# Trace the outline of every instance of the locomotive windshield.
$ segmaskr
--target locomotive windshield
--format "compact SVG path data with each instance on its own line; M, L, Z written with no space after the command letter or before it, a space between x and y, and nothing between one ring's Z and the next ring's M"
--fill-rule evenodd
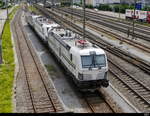
M84 68L92 68L105 67L106 66L106 62L105 55L87 55L85 56L81 56L82 66Z

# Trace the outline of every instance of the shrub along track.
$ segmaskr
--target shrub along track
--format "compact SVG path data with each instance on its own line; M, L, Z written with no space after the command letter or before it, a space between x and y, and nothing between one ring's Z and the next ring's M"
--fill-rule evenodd
M16 38L15 42L16 42L17 53L19 61L19 72L17 76L17 79L21 78L23 82L22 83L24 88L22 88L24 93L26 97L25 103L21 103L23 104L27 104L27 110L26 112L40 113L45 112L63 112L64 110L63 106L58 97L54 88L48 79L48 75L45 71L45 70L37 56L30 42L27 38L27 36L24 31L23 28L23 26L21 22L22 10L20 9L17 13L17 15L13 21L12 26L13 26L13 30L15 34ZM20 87L18 86L17 86L18 88Z
M110 73L112 73L115 77L119 81L129 90L133 93L133 95L140 99L140 103L148 109L149 112L150 104L150 100L149 102L150 96L149 97L150 91L150 89L146 86L137 80L136 79L135 77L130 74L117 64L114 64L112 59L108 59L110 68ZM117 56L138 67L146 72L150 74L150 69L149 64L145 63L142 61L129 55L118 49L114 47L112 47L108 44L102 41L96 39L94 38L99 38L94 35L86 31L86 35L88 39L90 39L91 42L99 46L109 52L116 55ZM59 16L55 14L55 15L53 18L54 13L50 11L47 11L42 9L38 6L36 6L41 12L47 16L51 16L49 17L52 18L58 23L62 22L61 23L61 24L79 34L82 35L82 28L79 27L72 23L70 22L68 23L68 21ZM70 23L72 27L68 27L70 26ZM61 20L61 21L59 20L60 18ZM117 72L118 69L118 74Z

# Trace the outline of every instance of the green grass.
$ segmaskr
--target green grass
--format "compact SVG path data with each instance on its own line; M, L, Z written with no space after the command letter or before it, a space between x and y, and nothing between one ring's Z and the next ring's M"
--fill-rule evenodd
M14 72L15 68L14 59L13 46L11 40L10 22L10 19L11 21L15 13L18 8L19 7L15 7L11 13L9 15L9 20L6 21L4 26L4 30L2 36L2 46L3 64L0 65L0 113L8 113L12 112L13 108L12 100L13 90L12 92L14 77Z
M57 71L54 66L50 65L45 65L45 66L49 72L53 71L51 72L57 72Z

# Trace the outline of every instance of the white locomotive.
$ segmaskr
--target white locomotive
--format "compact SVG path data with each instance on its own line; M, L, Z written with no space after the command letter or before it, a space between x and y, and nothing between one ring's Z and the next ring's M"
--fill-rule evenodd
M40 16L30 16L32 17L27 16L27 20L29 24L33 27L36 32L44 42L46 42L54 55L57 57L58 61L62 64L73 79L76 84L79 88L80 89L96 89L100 87L108 87L109 83L108 79L107 78L108 66L107 57L103 49L102 49L86 40L82 40L80 36L76 34L69 30L64 29L54 22L50 21L47 19Z

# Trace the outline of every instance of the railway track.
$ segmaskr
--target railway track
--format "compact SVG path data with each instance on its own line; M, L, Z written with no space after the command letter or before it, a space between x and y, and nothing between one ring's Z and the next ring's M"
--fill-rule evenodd
M25 92L27 100L26 102L28 103L28 109L27 107L28 112L37 113L59 112L63 112L64 110L61 103L58 98L58 97L54 88L50 82L49 82L47 74L45 72L44 68L41 64L40 61L36 55L35 51L34 51L32 46L25 33L23 29L23 26L21 21L22 11L20 8L13 22L13 29L16 35L16 42L19 50L18 51L20 55L18 58L19 58L19 65L21 65L20 68L17 78L21 78L23 77L26 82L25 83Z
M118 31L122 32L126 34L128 30L128 29L132 29L131 25L130 27L131 23L130 25L123 24L125 23L117 22L116 20L114 21L105 18L100 15L93 14L88 12L86 12L86 19L94 22L98 24L100 24L104 26L108 27L112 29L114 29ZM150 31L144 30L139 28L135 28L134 36L137 38L144 39L142 40L150 41L150 37L147 35L150 35ZM72 11L69 9L64 9L62 8L58 10L62 11L67 12L67 13L75 15L75 16L82 17L82 11L74 10L73 14ZM133 34L134 33L130 32L130 35L133 36Z
M88 10L87 12L86 10L86 14L97 16L103 20L105 21L117 23L116 24L118 23L120 26L130 27L131 28L133 27L129 25L133 25L131 24L133 23L125 20L118 20L118 18L111 16L106 15L94 12ZM148 34L150 34L150 28L147 26L142 25L138 24L135 24L135 29L137 29L137 31L141 31L144 32L144 31ZM75 10L75 11L83 13L83 11L79 9L75 9L73 11ZM67 11L68 9L72 11L72 9L73 8L66 8Z
M114 63L113 62L111 59L108 59L109 63L109 67L110 69L109 71L115 76L118 81L122 82L123 85L125 85L125 87L133 93L134 93L135 96L141 100L139 102L144 105L144 106L150 110L150 88L147 87L133 76L126 71L121 67L118 65Z
M94 93L92 92L83 92L81 93L83 98L88 106L89 106L88 109L89 107L88 112L91 113L116 113L116 110L115 112L114 107L113 109L109 103L108 104L104 97L99 91L95 91Z
M137 99L140 99L140 103L146 107L149 111L150 105L150 100L149 102L150 96L150 89L139 81L135 77L130 74L117 64L114 64L112 60L111 59L107 59L109 60L110 70L109 70L115 77L117 79L129 90L133 93L133 96L136 96ZM96 38L95 36L90 33L86 32L86 35L91 41L99 46L104 49L113 54L114 54L131 63L135 62L137 63L136 66L138 66L137 59L135 59L127 54L124 53L118 49L114 47L109 47L111 46L105 43L105 42L93 40L94 36ZM82 30L81 28L76 26L73 24L71 24L73 26L72 30L77 32L77 33L82 35L81 30ZM51 15L52 18L53 12L49 13L44 10L43 12L48 15ZM61 21L64 21L66 25L67 24L70 23L64 19L63 20L61 17ZM55 17L57 17L57 19L54 19L58 22L61 22L59 21L60 17L55 15ZM139 67L142 67L142 64L144 67L144 64L139 62L140 63ZM147 71L149 71L149 64L147 68ZM91 108L91 111L93 111L93 108ZM90 103L88 103L90 106L91 107Z
M132 90L133 96L137 96L137 99L140 99L140 103L146 106L149 111L150 105L150 89L143 84L139 81L133 76L126 71L125 70L125 69L121 67L117 64L114 64L112 60L111 59L107 59L109 60L110 70L109 70L116 78L117 79L123 83L131 92ZM96 36L86 31L86 35L91 41L107 51L120 57L133 64L144 70L149 73L149 68L150 68L148 64L143 63L143 61L138 61L138 59L130 56L122 51L114 47L111 47L106 43L102 41L95 39L93 38L97 38ZM73 28L70 29L74 31L76 32L81 35L82 35L82 28L81 28L77 26L72 23L73 24L71 24ZM46 11L41 9L44 13L51 16L51 18L53 14L54 16L53 12L49 13ZM56 17L58 18L54 20L58 22L61 22L59 21L60 17L55 14L55 18ZM61 20L62 21L66 23L64 24L68 24L68 21L67 21L61 17ZM92 107L91 110L92 112Z
M81 95L82 93L82 98L83 98L88 107L86 108L89 113L114 113L116 112L113 106L112 108L110 104L109 106L109 104L105 99L103 96L104 95L101 95L99 91L95 92L94 93L92 92L82 92Z
M150 53L150 47L140 43L132 40L130 39L128 39L111 31L108 31L108 30L96 25L97 24L94 24L87 22L86 25L87 26L95 30L103 33L108 35L110 37L116 38L117 39L128 44L138 48L146 52ZM62 14L63 12L59 10L54 10Z
M125 25L129 26L133 23L128 21L127 21L123 19L119 20L121 19L115 17L106 15L104 14L98 13L91 11L87 10L87 12L91 13L89 14L94 14L102 17L106 19L111 19L111 20L116 22L117 21L119 23L125 24ZM150 27L146 26L136 23L135 25L135 29L136 27L137 29L146 31L150 33ZM81 11L80 9L79 11ZM141 28L142 26L142 30ZM71 9L71 8L70 7L70 9Z
M129 91L133 93L134 97L135 95L137 99L139 99L140 104L141 104L150 111L150 88L147 87L133 76L133 75L130 74L124 69L115 63L111 60L109 58L109 71L114 75L115 79L116 79L123 84L122 85L122 86L129 90Z
M150 64L148 62L144 61L141 59L140 59L133 55L130 55L130 54L115 47L108 43L107 43L104 41L100 39L95 35L87 31L86 30L86 35L89 40L90 41L95 44L99 46L105 50L117 56L118 57L119 57L139 68L146 73L150 74ZM52 16L54 15L56 16L52 19L55 21L60 24L65 25L61 22L63 21L65 24L69 24L68 25L67 27L75 32L81 35L82 35L82 28L76 25L69 21L65 21L67 20L50 11L47 11L46 12L46 8L44 12L43 9L40 9L40 6L36 6L44 13L45 13L46 16L50 15L51 17L50 18L54 17ZM70 24L73 27L71 28L70 28ZM56 17L59 19L54 18ZM49 12L50 12L52 13L50 14ZM60 19L62 20L59 20Z

